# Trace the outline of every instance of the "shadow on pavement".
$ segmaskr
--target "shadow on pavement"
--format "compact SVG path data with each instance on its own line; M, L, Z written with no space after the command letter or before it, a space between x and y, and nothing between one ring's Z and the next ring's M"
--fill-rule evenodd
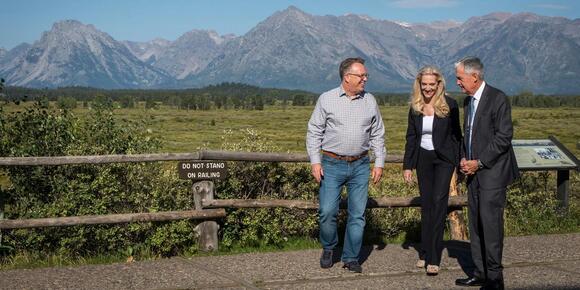
M444 241L443 246L447 248L448 254L450 258L455 258L463 271L464 271L466 275L471 276L473 275L473 271L475 270L475 266L471 255L470 244L468 241L450 240L448 241Z
M375 245L363 246L359 254L359 261L361 265L365 263L368 258L375 249L376 246L376 250L383 250L386 246L386 244L382 242Z
M441 251L446 248L450 258L455 258L463 271L466 273L464 274L471 276L475 268L471 254L470 247L470 243L466 241L448 240L443 242L443 248ZM407 240L402 244L402 248L407 250L412 249L416 251L418 259L421 248L421 244L417 242Z

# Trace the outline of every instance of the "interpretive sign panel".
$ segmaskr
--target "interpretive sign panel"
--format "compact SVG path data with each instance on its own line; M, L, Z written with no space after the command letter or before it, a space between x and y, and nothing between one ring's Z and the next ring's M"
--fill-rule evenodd
M551 136L550 139L526 140L512 140L512 146L515 153L518 166L520 170L545 170L552 169L556 170L569 169L578 169L578 161L575 156L571 153L559 142Z
M212 180L216 179L219 180L227 178L227 163L224 161L194 161L192 162L180 162L178 165L179 176L181 179L202 180Z

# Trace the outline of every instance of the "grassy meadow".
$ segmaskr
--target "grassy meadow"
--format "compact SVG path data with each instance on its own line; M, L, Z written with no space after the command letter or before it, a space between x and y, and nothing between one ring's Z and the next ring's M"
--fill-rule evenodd
M305 152L305 139L307 123L313 110L313 106L266 106L264 110L215 109L209 110L184 110L162 105L155 109L145 109L142 102L137 108L125 109L115 109L114 114L119 120L128 121L143 122L143 130L148 130L163 141L161 152L177 153L192 152L202 149L220 149L224 133L228 131L232 142L241 139L245 129L253 129L270 141L282 152ZM554 136L578 157L580 153L580 120L580 110L572 107L550 108L533 108L513 107L512 116L514 127L514 139L545 139L550 135ZM388 152L394 154L402 154L404 150L408 106L380 106L386 129L386 144ZM28 102L19 105L7 104L4 108L7 113L24 109L32 104ZM89 109L77 108L74 113L81 116L87 113Z
M305 152L305 143L306 127L313 107L289 107L272 106L262 111L252 110L211 110L207 111L179 110L164 107L149 110L139 109L121 109L115 110L115 114L120 118L131 120L147 119L148 129L163 140L162 152L192 152L202 148L219 150L224 132L230 130L234 138L241 138L244 129L253 129L259 132L279 148L281 152ZM515 107L512 114L515 132L514 139L545 139L552 134L577 156L580 150L575 144L580 141L580 111L576 108L521 108ZM404 106L383 106L381 110L386 129L386 145L389 152L395 154L401 154L404 150L405 137L408 108ZM86 109L77 109L78 113L82 114Z

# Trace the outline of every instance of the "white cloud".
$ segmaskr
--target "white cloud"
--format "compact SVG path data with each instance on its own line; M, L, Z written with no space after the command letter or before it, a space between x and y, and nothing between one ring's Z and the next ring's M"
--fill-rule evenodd
M554 4L543 3L541 4L536 4L532 5L533 7L546 9L563 10L568 9L570 8L564 5Z
M452 7L458 4L458 0L396 0L389 3L393 6L401 8L426 8L447 7Z

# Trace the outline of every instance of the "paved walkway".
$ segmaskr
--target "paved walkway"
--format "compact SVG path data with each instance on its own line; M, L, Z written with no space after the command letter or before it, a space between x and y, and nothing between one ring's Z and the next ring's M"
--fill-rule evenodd
M464 271L469 271L473 267L469 252L469 243L449 241L445 245L441 273L435 277L426 276L423 271L414 267L418 253L413 246L393 244L364 248L363 274L351 274L342 269L340 262L330 269L321 269L318 264L320 250L309 250L278 253L256 253L225 256L195 257L190 259L180 258L163 259L126 264L94 265L71 267L0 271L0 289L317 289L462 289L454 285L454 279L465 276ZM574 234L516 237L506 238L504 253L504 274L507 289L580 289L580 233Z

